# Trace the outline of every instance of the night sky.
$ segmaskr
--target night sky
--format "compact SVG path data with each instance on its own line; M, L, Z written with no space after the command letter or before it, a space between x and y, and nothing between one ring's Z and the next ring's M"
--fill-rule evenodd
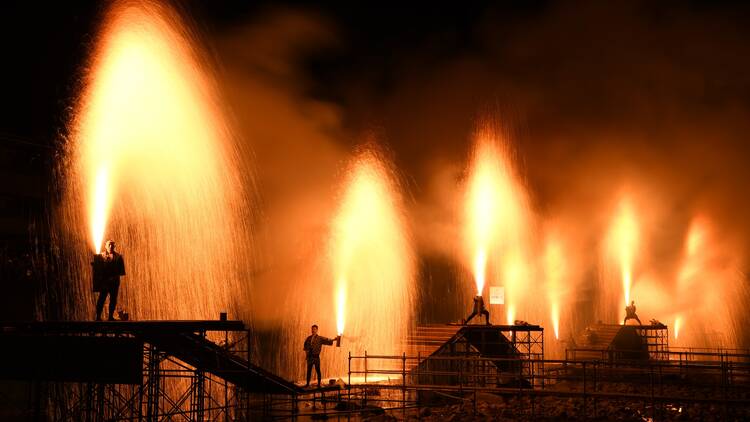
M451 6L434 6L426 9L415 5L381 5L362 8L347 4L314 6L303 2L252 2L232 1L198 2L180 2L180 6L210 46L212 36L219 36L222 32L261 21L269 14L279 11L300 12L323 20L336 30L336 48L325 48L306 55L300 63L311 80L310 94L342 102L345 96L339 82L350 80L363 72L372 73L367 78L380 89L392 89L388 81L398 77L399 63L413 51L421 51L428 44L437 57L451 58L477 48L472 26L490 14L501 13L504 24L544 10L544 2L508 2L493 9L481 1L467 7ZM4 83L3 91L5 99L1 126L4 133L35 142L47 144L64 129L66 112L76 94L83 64L96 36L98 22L108 2L86 1L66 2L4 2L2 6L2 46L5 58L2 71Z
M360 126L388 124L386 114L380 109L415 72L426 77L465 60L502 79L522 80L527 85L516 90L534 89L563 75L584 100L567 98L561 112L572 114L596 114L589 119L604 121L612 114L633 114L633 104L614 105L613 85L621 83L622 73L633 79L642 79L640 96L657 102L670 94L674 79L664 65L679 69L678 77L691 77L702 84L683 94L687 100L714 107L730 101L742 106L748 103L746 44L750 35L745 23L750 15L750 8L742 2L633 2L627 5L603 6L587 1L559 2L531 1L473 2L469 5L397 5L288 2L195 1L179 3L219 63L224 62L216 46L216 41L239 28L268 23L277 14L304 14L330 32L327 40L304 50L294 62L305 79L305 94L341 105L348 123ZM97 22L108 2L4 2L2 6L3 90L4 103L0 131L46 145L65 128L67 110L76 94L83 64L96 33ZM497 82L491 86L465 86L462 90L473 93L477 103L469 113L478 114L486 104L513 109L523 108L513 103L515 93L502 92ZM557 79L556 91L568 89ZM362 105L364 95L370 104ZM631 69L620 69L625 62Z

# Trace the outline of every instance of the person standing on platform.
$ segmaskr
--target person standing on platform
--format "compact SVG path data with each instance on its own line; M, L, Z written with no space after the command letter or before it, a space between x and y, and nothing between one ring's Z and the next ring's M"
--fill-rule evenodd
M102 281L96 306L96 321L101 321L101 316L107 296L109 296L109 312L108 321L114 321L114 314L116 307L120 284L120 277L126 275L123 256L115 251L115 243L112 239L105 242L105 248L101 255L101 261Z
M490 316L489 311L485 308L483 299L482 295L476 295L473 300L473 311L463 322L464 325L468 324L475 316L482 315L484 316L486 321L486 325L491 325L490 320Z
M634 305L634 301L631 301L631 305L625 307L626 315L622 325L625 325L628 320L631 319L635 319L638 323L639 325L643 325L642 324L636 313L636 306Z
M306 378L306 383L305 387L309 387L311 376L311 372L314 365L317 375L318 389L321 385L320 353L323 345L333 345L335 341L340 340L340 335L333 339L331 339L318 335L318 325L312 325L311 330L311 335L307 337L304 343L303 349L306 353L306 361L307 365Z

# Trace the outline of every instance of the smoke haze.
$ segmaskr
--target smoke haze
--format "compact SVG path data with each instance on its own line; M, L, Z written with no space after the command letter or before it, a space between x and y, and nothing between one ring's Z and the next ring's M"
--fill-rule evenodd
M695 218L707 219L716 242L703 246L719 257L710 263L712 278L721 266L722 282L741 292L734 300L745 306L747 299L748 198L745 186L750 177L746 136L750 128L750 77L747 11L687 3L607 3L585 1L548 4L517 10L487 7L471 16L472 24L406 31L402 19L392 18L399 36L363 36L355 22L339 22L336 15L297 9L269 9L214 35L212 41L224 71L224 87L241 136L254 152L249 159L258 173L261 218L255 247L260 255L254 289L255 297L284 297L311 267L331 220L340 174L355 147L372 133L393 158L401 177L420 264L421 322L452 322L468 313L471 271L460 260L462 198L474 133L480 120L489 118L507 131L515 166L528 191L533 214L540 232L554 231L563 238L570 270L563 309L563 334L595 320L611 310L597 310L599 281L609 283L604 242L619 202L624 195L634 202L641 240L634 268L634 299L656 285L664 298L677 289L678 274L684 264L684 244ZM663 318L690 306L691 299L682 299L682 305L646 302L647 293L642 294L642 319ZM289 310L274 300L255 304L258 323L278 324ZM697 300L715 281L704 280L681 292ZM544 235L536 232L538 252L542 250Z

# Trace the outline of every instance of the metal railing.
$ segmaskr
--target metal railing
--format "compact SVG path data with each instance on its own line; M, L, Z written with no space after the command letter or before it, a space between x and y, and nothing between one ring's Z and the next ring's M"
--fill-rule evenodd
M431 394L464 402L476 411L479 393L491 393L502 396L526 397L524 412L532 417L544 415L544 406L539 405L547 398L565 398L580 401L580 416L587 417L600 415L602 402L627 402L639 408L641 413L658 419L671 411L692 405L703 406L707 409L716 405L726 415L737 409L750 410L750 354L722 351L718 353L677 350L664 352L665 360L632 360L610 359L608 355L599 360L545 359L534 357L527 359L517 357L501 358L490 358L478 356L439 356L375 355L349 356L349 382L342 400L358 400L362 403L377 403L385 410L403 412L405 417L408 409L431 406L425 398ZM537 370L524 371L528 364ZM382 391L396 392L384 396Z

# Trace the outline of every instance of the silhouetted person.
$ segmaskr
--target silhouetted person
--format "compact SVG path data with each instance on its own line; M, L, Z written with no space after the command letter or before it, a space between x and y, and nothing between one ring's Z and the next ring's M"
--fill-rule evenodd
M636 314L636 306L634 305L634 301L631 301L631 305L625 307L626 315L622 325L625 325L628 320L631 319L635 319L638 323L639 325L643 325L642 324L640 320Z
M306 338L303 349L306 353L307 372L305 387L309 387L311 376L311 371L314 365L316 370L318 385L319 389L321 385L320 353L323 345L333 345L336 340L340 339L340 335L333 339L326 338L317 334L318 330L318 325L312 325L311 330L311 335Z
M100 322L105 300L109 295L109 312L108 321L114 321L114 313L116 306L120 283L120 277L125 275L124 261L121 255L115 251L115 242L111 240L107 240L105 244L105 248L98 259L101 273L101 283L96 308L96 320Z
M473 310L471 314L467 317L464 323L468 324L472 318L478 315L484 315L486 320L486 324L490 326L490 315L488 310L484 306L483 297L480 295L476 295L473 300Z

